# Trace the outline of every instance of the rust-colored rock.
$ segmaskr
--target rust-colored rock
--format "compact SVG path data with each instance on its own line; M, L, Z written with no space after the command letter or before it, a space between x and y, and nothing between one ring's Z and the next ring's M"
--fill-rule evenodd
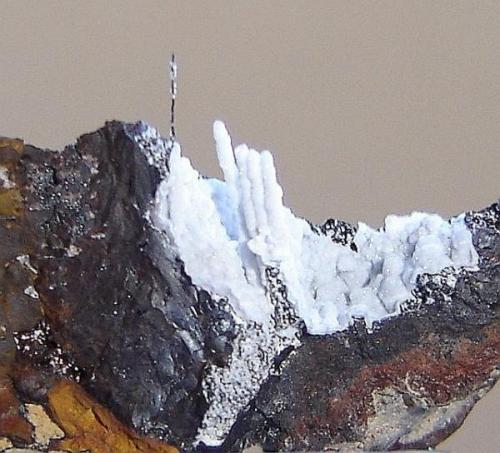
M34 430L33 427L22 415L22 405L18 398L10 380L6 375L1 373L6 371L0 367L0 437L7 437L12 441L28 444L32 443Z
M48 396L49 406L55 419L64 430L67 437L57 444L58 448L74 452L84 451L88 450L95 453L111 453L115 452L132 453L173 453L178 450L160 441L139 436L121 424L109 411L94 401L75 383L62 381L50 390Z

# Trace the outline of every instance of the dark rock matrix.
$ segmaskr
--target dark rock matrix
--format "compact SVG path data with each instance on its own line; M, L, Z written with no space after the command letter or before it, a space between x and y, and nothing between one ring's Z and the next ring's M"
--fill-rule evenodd
M16 446L42 451L63 450L76 452L210 450L196 441L208 404L202 383L210 367L227 367L241 331L227 303L194 286L174 250L168 248L149 216L159 182L168 176L169 146L144 123L109 122L100 130L83 136L62 151L41 150L16 139L0 138L0 451ZM465 214L479 258L479 270L449 269L419 277L413 300L406 304L402 314L378 322L369 331L361 318L348 329L331 335L310 335L302 329L298 343L274 357L273 371L250 403L241 411L222 445L211 450L233 452L258 443L267 451L320 450L347 448L374 450L425 448L434 446L460 426L470 409L494 384L500 374L500 206L498 202L483 210ZM356 250L352 240L356 229L343 221L329 220L315 231ZM294 319L286 307L286 293L277 271L269 270L269 295L281 319Z

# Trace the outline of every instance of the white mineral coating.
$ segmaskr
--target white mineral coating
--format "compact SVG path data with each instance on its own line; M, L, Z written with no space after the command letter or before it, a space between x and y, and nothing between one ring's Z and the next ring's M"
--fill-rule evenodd
M34 286L31 285L24 289L24 294L25 294L34 299L39 299L39 294L34 287Z
M270 317L270 307L265 296L264 287L253 278L249 278L249 274L256 275L257 269L243 267L251 265L242 260L238 241L231 239L225 226L216 204L212 198L212 184L197 173L192 167L189 160L180 154L180 147L176 144L171 153L169 161L170 172L168 178L161 183L156 195L158 202L152 218L156 225L164 231L172 247L177 250L184 263L186 273L191 277L194 284L220 297L227 298L241 317L263 323Z
M203 442L206 446L217 446L222 443L239 415L256 395L264 381L268 378L272 371L274 358L285 349L290 346L297 347L300 343L296 329L292 327L279 329L271 325L258 326L243 321L238 324L233 353L231 357L229 366L225 368L211 366L203 383L204 396L209 404L195 443Z
M310 334L328 334L347 328L355 318L363 318L370 329L374 322L399 313L403 303L411 299L418 275L439 272L445 268L476 267L478 258L463 216L447 221L435 214L415 213L405 216L387 216L384 228L376 231L361 222L354 237L357 253L347 246L332 242L328 236L315 232L305 220L297 217L283 205L283 192L278 182L272 156L268 151L258 152L241 144L234 149L224 123L216 121L213 128L216 150L224 180L202 178L181 153L180 145L174 144L168 160L169 173L160 184L150 217L154 224L165 236L165 244L179 256L193 284L210 292L214 298L227 300L239 329L227 367L210 366L203 383L203 390L208 406L196 441L212 446L221 445L239 414L256 395L261 384L272 372L274 358L286 348L297 344L298 329L296 315L303 320ZM165 147L155 132L145 131L137 138L154 165L165 155ZM277 269L286 288L287 300L280 300L279 292L272 292L266 279L266 268ZM278 308L288 322L279 322L272 316Z
M29 255L20 255L16 257L16 260L24 267L34 274L38 274L38 270L32 266Z
M167 162L169 146L171 142L163 139L157 130L146 123L142 121L138 123L138 127L132 132L131 137L141 148L149 164L150 165L155 167L162 173L163 173L166 160ZM94 168L94 172L90 171L94 174L98 171L95 165L92 165L91 168Z
M297 217L283 205L283 192L277 181L273 159L268 150L260 153L241 144L233 150L230 137L223 123L217 120L213 127L218 159L225 180L202 178L176 146L169 159L170 175L159 187L154 218L157 225L167 233L171 244L176 249L194 283L220 297L225 297L244 320L265 323L270 313L262 279L263 269L267 266L279 268L287 286L290 301L311 334L328 334L348 327L354 318L363 317L369 326L374 322L399 312L402 303L410 299L418 276L423 273L436 273L447 267L475 267L478 258L473 246L471 235L464 222L463 216L447 221L437 215L416 212L406 216L387 216L384 228L376 230L360 222L354 239L358 253L343 245L333 243L326 237L315 233L306 221Z

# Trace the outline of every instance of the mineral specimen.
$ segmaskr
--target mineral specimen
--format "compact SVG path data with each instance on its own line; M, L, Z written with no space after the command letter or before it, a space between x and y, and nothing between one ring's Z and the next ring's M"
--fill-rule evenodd
M0 139L0 451L15 447L41 450L152 452L202 450L237 451L257 443L267 450L320 450L344 447L377 450L434 446L460 425L473 404L497 381L500 363L500 203L446 220L434 214L415 213L403 217L388 216L381 231L332 219L319 227L295 216L283 203L271 154L240 145L234 149L224 124L216 121L213 134L224 180L201 177L175 143L163 139L146 123L126 124L112 121L99 130L83 136L60 152L41 150L17 140Z

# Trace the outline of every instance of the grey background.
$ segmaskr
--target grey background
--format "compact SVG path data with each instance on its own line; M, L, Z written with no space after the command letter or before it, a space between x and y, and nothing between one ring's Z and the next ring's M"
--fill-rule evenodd
M180 66L176 129L184 152L205 175L218 175L210 123L217 117L226 121L235 141L274 151L287 204L298 214L320 223L327 215L353 222L361 220L379 227L386 214L426 210L448 215L488 205L500 196L500 1L247 1L176 2L168 1L0 1L0 135L18 136L38 146L59 147L71 142L82 133L99 127L106 119L146 120L168 134L168 54L174 49ZM499 451L500 390L498 386L475 409L461 430L440 447L445 451Z

